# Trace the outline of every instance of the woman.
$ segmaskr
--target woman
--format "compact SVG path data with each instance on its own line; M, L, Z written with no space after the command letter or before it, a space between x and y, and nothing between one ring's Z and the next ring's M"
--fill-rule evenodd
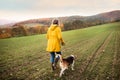
M62 39L61 29L59 25L59 21L57 19L53 20L53 21L51 25L48 29L47 34L48 43L47 44L47 49L46 49L49 53L50 51L50 59L53 72L54 71L57 63L59 59L59 55L55 60L55 54L60 54L61 56L61 45L65 45L63 38Z

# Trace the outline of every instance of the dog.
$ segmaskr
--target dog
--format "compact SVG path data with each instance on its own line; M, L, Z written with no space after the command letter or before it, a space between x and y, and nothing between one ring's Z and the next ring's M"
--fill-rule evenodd
M60 59L60 63L59 64L61 69L59 77L62 77L62 74L64 74L64 72L67 68L68 69L69 66L71 66L71 69L74 70L74 67L75 59L74 55L70 55L70 56L66 58L62 58L62 55L59 55Z

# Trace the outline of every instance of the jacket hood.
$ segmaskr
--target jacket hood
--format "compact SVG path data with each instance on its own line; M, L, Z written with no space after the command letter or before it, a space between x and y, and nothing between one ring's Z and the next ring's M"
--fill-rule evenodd
M50 26L50 30L54 31L56 29L57 25L53 24Z

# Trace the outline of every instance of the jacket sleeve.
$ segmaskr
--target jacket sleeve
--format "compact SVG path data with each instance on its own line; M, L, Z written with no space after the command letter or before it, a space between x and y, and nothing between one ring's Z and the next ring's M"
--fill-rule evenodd
M61 28L60 30L59 26L57 32L59 40L62 42L64 42L64 41L62 37Z

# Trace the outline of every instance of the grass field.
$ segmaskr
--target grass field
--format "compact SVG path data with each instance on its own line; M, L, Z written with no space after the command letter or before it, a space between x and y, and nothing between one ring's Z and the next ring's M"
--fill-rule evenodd
M41 35L37 35L24 37L11 38L7 39L0 39L0 80L72 80L120 80L120 30L120 22L115 22L117 23L113 23L95 26L87 28L76 30L67 31L62 33L64 39L66 43L66 45L62 47L63 58L71 54L73 54L77 56L75 61L75 70L71 72L71 69L66 70L66 71L62 78L58 78L60 69L58 69L53 73L51 72L51 68L50 64L49 59L50 56L48 52L46 52L46 46L47 42L45 34Z

